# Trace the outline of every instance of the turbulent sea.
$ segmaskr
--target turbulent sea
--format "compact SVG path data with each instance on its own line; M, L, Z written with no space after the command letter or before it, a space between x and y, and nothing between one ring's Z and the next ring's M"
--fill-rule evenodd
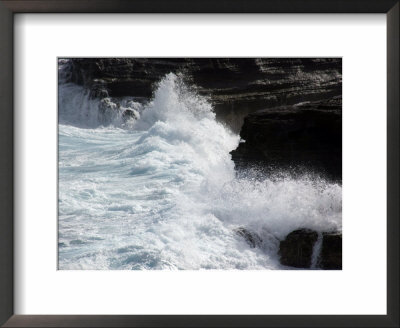
M59 89L59 269L175 270L186 269L290 269L280 264L278 255L279 241L292 231L299 228L308 228L320 231L341 230L342 198L341 186L314 177L254 179L250 171L237 175L230 153L242 140L222 123L217 121L211 104L188 87L175 74L168 74L159 83L150 102L144 103L134 97L97 99L82 87L60 80ZM260 236L258 247L252 248L237 231L240 227ZM128 109L132 115L128 118L122 114Z

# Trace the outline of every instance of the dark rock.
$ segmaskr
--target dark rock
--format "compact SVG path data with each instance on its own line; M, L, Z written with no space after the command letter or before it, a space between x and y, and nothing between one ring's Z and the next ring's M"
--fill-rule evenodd
M276 171L286 171L293 173L315 172L331 180L342 181L342 104L341 97L334 98L292 106L279 107L258 111L249 115L245 119L239 136L246 141L239 144L238 148L230 153L237 169L247 168L257 166L261 167L269 173Z
M279 250L280 260L281 264L294 267L301 268L310 268L313 249L314 245L318 238L317 232L307 229L302 229L300 230L296 230L288 234L284 240L280 242L280 246Z
M110 97L132 96L150 98L156 82L170 72L183 72L189 81L197 87L200 94L209 96L215 108L217 118L226 122L235 132L239 132L245 116L260 109L269 108L285 105L291 105L301 102L328 99L334 96L341 95L342 81L342 62L340 58L328 59L324 58L197 58L87 58L82 59L74 58L67 62L61 58L62 64L70 67L70 73L65 75L70 81L91 88L100 84Z
M242 227L240 227L235 230L235 231L237 235L244 238L251 248L260 247L262 243L262 239L257 234L246 229Z
M99 109L102 114L109 112L113 112L117 110L118 107L116 103L114 103L109 97L101 99L101 100L99 104Z
M280 242L279 250L280 260L283 265L301 268L310 268L312 259L314 245L318 238L318 233L314 231L306 229L301 229L289 233L284 240ZM322 244L317 263L317 268L328 270L342 270L342 234L339 232L322 232Z
M342 270L342 233L323 233L322 249L321 250L319 264L320 268L328 270Z
M126 110L125 110L122 115L123 117L123 119L135 118L136 116L133 110L128 110L130 109Z
M104 85L100 83L101 84L94 84L90 90L90 97L93 99L99 98L100 99L104 98L109 97L108 91Z

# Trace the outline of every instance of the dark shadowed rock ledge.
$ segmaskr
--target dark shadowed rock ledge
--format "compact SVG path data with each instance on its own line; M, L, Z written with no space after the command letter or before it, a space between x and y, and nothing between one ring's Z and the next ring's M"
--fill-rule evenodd
M294 173L317 173L331 180L340 182L342 178L342 104L341 97L335 97L330 99L296 105L266 109L248 115L245 119L240 135L244 142L240 143L237 149L231 152L233 160L238 170L252 167L262 167L264 171L271 172L276 170Z

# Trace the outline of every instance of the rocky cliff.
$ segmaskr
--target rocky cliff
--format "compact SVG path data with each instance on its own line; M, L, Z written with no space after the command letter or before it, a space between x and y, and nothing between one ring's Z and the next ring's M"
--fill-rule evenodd
M269 173L274 171L287 172L293 174L316 173L330 180L341 181L342 171L342 98L338 96L333 98L289 106L278 107L262 110L249 114L245 119L240 135L244 142L240 143L237 149L231 152L234 161L238 169L256 167Z
M235 132L239 132L245 116L258 110L287 105L293 105L301 102L328 99L334 96L341 95L342 82L341 67L341 59L309 58L295 59L291 58L188 58L75 58L71 60L71 68L70 81L90 88L96 96L108 96L112 97L131 96L150 98L155 84L166 74L172 72L182 72L191 83L197 86L199 93L210 98L214 106L218 119L222 120L228 124Z

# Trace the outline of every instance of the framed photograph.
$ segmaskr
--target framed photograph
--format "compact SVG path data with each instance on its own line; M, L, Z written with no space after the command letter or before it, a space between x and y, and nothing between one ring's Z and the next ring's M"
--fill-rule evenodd
M4 327L207 326L326 327L330 326L379 327L398 327L399 191L399 1L311 1L186 3L182 1L0 1L1 35L1 135L0 322Z

